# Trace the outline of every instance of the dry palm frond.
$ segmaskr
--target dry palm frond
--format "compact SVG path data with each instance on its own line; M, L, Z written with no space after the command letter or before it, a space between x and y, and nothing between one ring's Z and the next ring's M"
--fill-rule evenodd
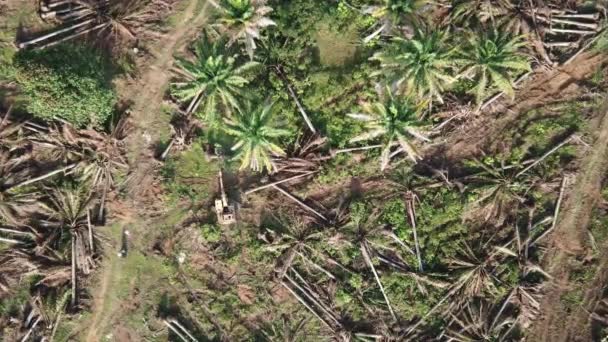
M459 313L453 315L443 336L446 340L459 342L480 341L501 341L507 339L515 322L513 318L508 316L501 308L497 308L483 299L478 299L467 303Z
M55 21L59 23L58 27L45 34L30 40L18 43L19 48L25 48L29 47L42 48L53 46L65 41L71 40L94 33L101 37L105 41L110 43L112 47L118 47L125 44L132 45L142 38L157 38L161 36L158 32L159 25L172 9L173 0L42 0L40 4L41 18Z
M535 178L529 175L523 175L527 177L517 177L516 172L518 167L512 166L493 167L475 159L474 164L483 170L479 173L466 179L472 184L478 185L474 192L478 195L477 199L469 204L465 210L463 216L465 220L473 220L478 219L483 222L494 221L497 226L501 225L512 212L512 209L519 203L523 203L528 192L536 185L537 181Z
M322 149L327 145L327 138L315 134L304 139L304 141L296 143L296 147L292 152L288 152L288 157L282 158L275 158L274 162L277 167L275 174L281 173L285 173L289 174L293 173L297 174L318 171L321 165L321 162L330 158L331 157L321 155Z
M470 245L465 243L461 246L460 250L459 257L451 260L449 264L452 270L459 271L459 275L453 287L459 294L460 300L462 300L473 297L481 296L486 293L492 294L496 294L495 276L493 274L492 270L496 263L495 254L485 254L488 252L480 249L474 250Z
M91 187L100 194L101 200L98 217L101 218L104 212L105 201L107 194L117 186L116 181L117 176L127 171L128 167L126 156L126 150L123 141L131 127L127 117L123 117L118 122L110 134L102 133L91 130L76 130L72 126L65 124L59 128L55 127L45 134L38 135L34 141L41 154L46 154L46 158L53 160L59 160L68 165L75 165L74 172L81 181L87 181L91 183Z

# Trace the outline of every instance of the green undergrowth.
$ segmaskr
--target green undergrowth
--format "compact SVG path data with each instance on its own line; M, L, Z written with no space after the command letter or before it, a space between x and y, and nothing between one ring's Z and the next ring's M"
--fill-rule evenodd
M218 173L219 169L216 162L206 160L203 148L200 143L196 143L188 150L170 157L165 163L162 172L164 182L168 195L167 201L174 205L178 204L180 199L186 199L190 201L191 205L199 205L210 202L216 188Z

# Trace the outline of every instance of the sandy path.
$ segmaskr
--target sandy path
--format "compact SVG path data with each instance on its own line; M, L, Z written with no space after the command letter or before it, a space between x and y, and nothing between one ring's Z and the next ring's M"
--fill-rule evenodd
M170 33L160 42L158 51L153 51L154 61L143 72L140 78L121 92L121 96L132 101L131 114L135 128L129 137L128 144L131 157L131 173L133 177L127 189L135 211L142 204L140 197L147 181L151 181L154 177L154 171L155 161L151 150L152 144L159 139L159 125L167 124L159 119L159 112L163 102L165 92L171 77L171 70L174 53L183 49L186 44L198 31L205 21L207 4L197 14L196 11L199 0L189 0L188 6L184 11L183 17ZM86 337L86 342L95 342L100 341L105 328L114 318L112 314L116 308L106 308L105 300L112 288L111 283L116 277L115 273L120 271L120 260L116 261L116 257L111 256L104 264L100 277L99 289L95 292L92 318ZM129 222L123 222L120 224L134 228ZM141 217L134 220L144 221ZM116 253L113 249L108 253Z
M590 341L589 330L584 328L588 317L584 307L578 308L575 313L569 312L560 299L569 289L569 278L574 266L574 261L583 259L589 250L587 239L587 226L590 220L592 212L600 197L601 186L608 169L608 102L601 107L595 139L587 155L583 159L573 187L569 189L569 193L555 232L551 236L548 247L548 253L544 256L545 270L554 278L550 282L548 292L544 298L541 306L543 314L530 332L527 340L543 342ZM586 286L591 289L595 282L589 282ZM603 258L608 257L604 252ZM592 306L593 302L586 305ZM604 259L601 263L606 264Z

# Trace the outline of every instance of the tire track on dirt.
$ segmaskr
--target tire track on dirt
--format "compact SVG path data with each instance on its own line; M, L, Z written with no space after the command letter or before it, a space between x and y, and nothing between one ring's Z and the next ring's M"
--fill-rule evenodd
M171 77L171 70L174 53L184 48L188 40L206 21L208 4L206 1L197 15L196 10L200 0L189 0L188 7L184 10L184 14L180 21L175 27L160 43L161 49L155 53L155 60L144 72L135 84L129 85L125 98L132 100L131 111L131 118L136 127L128 138L129 151L133 158L130 171L131 179L127 186L127 190L135 210L140 209L142 189L146 187L144 182L152 180L156 163L151 149L153 142L159 138L159 130L154 128L158 123L157 117L162 105L166 89ZM98 342L105 326L113 319L112 312L116 308L109 308L110 312L105 312L105 301L115 272L119 272L111 259L106 261L100 277L101 281L99 290L94 296L93 313L86 337L86 342ZM140 226L122 222L121 226ZM136 217L136 221L146 221Z
M590 341L589 329L582 329L586 323L588 314L583 307L570 313L561 300L562 296L569 290L570 275L574 267L573 262L583 259L589 250L587 232L587 227L594 209L601 195L601 186L608 169L608 101L600 109L600 117L595 140L589 150L589 154L583 158L575 184L571 189L565 204L562 216L557 225L548 245L548 251L544 258L547 272L553 277L549 284L550 288L542 301L541 307L542 313L530 332L527 341L551 342ZM586 284L589 289L593 286L593 282ZM605 253L604 258L608 257Z

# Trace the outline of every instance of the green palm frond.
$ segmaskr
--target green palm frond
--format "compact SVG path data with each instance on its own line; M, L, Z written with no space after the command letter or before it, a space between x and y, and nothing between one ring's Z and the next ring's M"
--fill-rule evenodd
M479 104L488 93L496 89L501 91L513 98L514 94L513 87L514 77L520 72L530 70L530 63L525 55L518 50L524 44L522 36L510 36L509 34L493 31L479 36L475 35L470 38L467 46L462 52L460 61L464 64L465 73L464 76L472 78L477 85L472 91L476 98L476 102Z
M382 137L382 142L384 146L381 161L381 169L384 169L389 163L391 147L397 144L415 163L418 158L417 150L412 142L416 140L423 141L430 141L421 130L422 123L418 120L427 104L423 103L418 103L410 97L395 97L388 87L383 102L368 103L362 105L363 114L359 113L351 114L349 116L362 122L365 126L366 132L351 139L350 143L376 139Z
M376 74L384 75L389 81L393 82L408 95L442 102L442 92L456 80L452 75L457 66L457 61L454 57L457 49L448 46L446 32L425 32L419 29L412 39L394 38L384 51L375 54L371 59L379 61L381 69Z
M285 154L282 148L277 145L276 139L289 134L287 130L276 128L272 126L272 104L244 113L236 113L233 119L227 119L225 127L222 129L229 135L235 137L236 142L231 149L236 152L235 159L241 160L241 169L250 168L255 171L267 170L269 173L276 169L272 160L272 156L281 156Z
M235 56L230 55L225 46L225 41L219 40L213 42L205 35L194 47L195 60L191 61L184 59L176 59L176 72L178 79L171 84L171 93L179 102L188 103L186 111L195 113L208 123L213 124L223 115L229 115L235 110L240 112L239 98L244 97L243 88L250 82L245 76L260 65L255 62L250 62L239 65Z
M220 0L216 5L218 12L214 26L219 27L221 31L227 32L230 37L229 45L236 41L243 42L250 59L253 59L254 53L256 46L255 40L260 39L262 30L267 27L276 25L275 22L266 16L274 10L270 7L266 5L266 0Z

